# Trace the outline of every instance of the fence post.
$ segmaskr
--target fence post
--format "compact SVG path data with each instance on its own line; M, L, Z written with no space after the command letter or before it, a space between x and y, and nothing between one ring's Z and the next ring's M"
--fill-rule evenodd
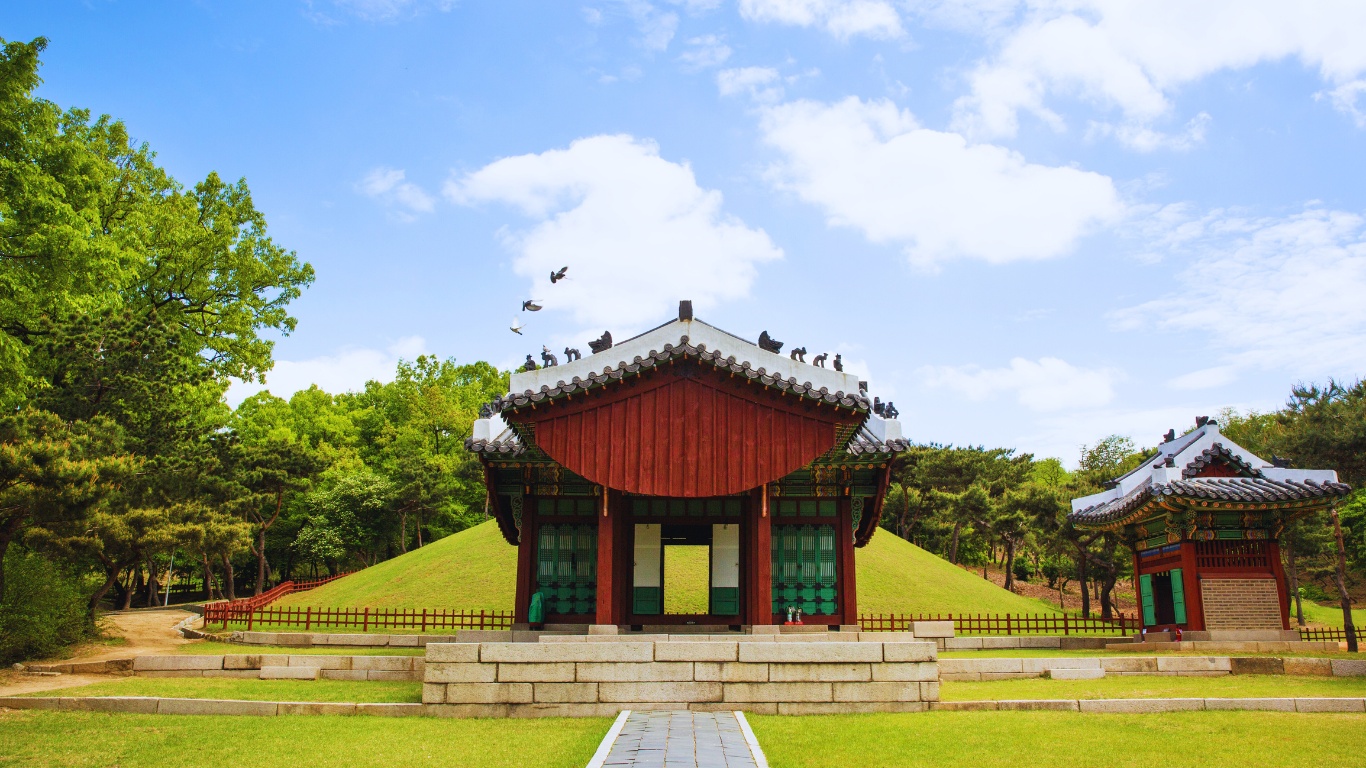
M425 633L427 626L427 609L423 608L422 611L421 632Z
M311 614L312 612L311 607L308 607L306 613L306 623L305 627L306 631L311 630Z
M1069 616L1064 612L1063 618L1064 632L1065 636L1069 634Z
M1012 635L1012 614L1006 614L1006 633L1008 636Z
M247 630L251 632L253 628L254 616L255 609L253 605L253 607L249 608L248 623Z
M368 606L364 608L363 625L363 633L368 631L368 626L369 608Z

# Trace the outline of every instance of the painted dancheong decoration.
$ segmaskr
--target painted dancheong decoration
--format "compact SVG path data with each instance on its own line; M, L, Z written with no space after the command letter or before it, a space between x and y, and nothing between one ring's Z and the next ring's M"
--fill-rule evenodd
M1287 522L1326 510L1351 491L1332 470L1294 469L1277 459L1268 461L1239 446L1222 433L1215 421L1200 417L1193 431L1180 436L1169 430L1156 453L1135 470L1110 482L1104 492L1073 500L1069 520L1079 529L1117 532L1133 552L1133 565L1145 629L1191 632L1236 632L1289 629L1289 597L1279 551L1279 538Z
M516 599L518 623L767 625L788 622L789 611L805 624L857 625L854 555L876 532L892 459L907 447L898 421L874 413L866 384L851 374L805 364L780 353L781 344L763 333L764 348L694 318L690 301L681 303L678 319L615 345L606 333L586 360L570 355L556 367L534 367L512 374L510 392L487 406L466 447L480 456L493 511L505 539L519 548ZM665 615L664 546L687 543L709 545L707 613L698 615Z

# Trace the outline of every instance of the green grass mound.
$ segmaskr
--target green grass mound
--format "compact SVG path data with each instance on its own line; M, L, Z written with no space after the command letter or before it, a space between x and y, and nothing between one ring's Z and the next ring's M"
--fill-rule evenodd
M275 604L282 606L467 609L511 610L515 592L516 548L506 543L493 522L487 522L313 590L288 596ZM856 554L860 613L1025 613L1057 612L1051 605L1011 593L883 530ZM708 572L706 547L669 547L665 586L679 596L685 595L705 601ZM677 605L665 598L671 611L698 607Z

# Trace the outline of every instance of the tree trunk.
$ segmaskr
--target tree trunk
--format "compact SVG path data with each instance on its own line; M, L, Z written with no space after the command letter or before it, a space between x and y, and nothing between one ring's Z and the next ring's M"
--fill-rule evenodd
M1335 506L1330 508L1331 519L1333 524L1337 551L1336 574L1336 581L1340 596L1340 603L1344 618L1344 627L1347 639L1348 651L1355 654L1358 650L1358 643L1355 630L1352 613L1351 599L1347 591L1346 578L1346 560L1344 540L1341 528L1339 515Z
M266 532L278 519L281 513L283 493L283 488L278 488L275 509L271 519L261 522L258 532L258 540L255 553L258 560L257 577L253 595L259 596L264 589L267 573L267 563L265 550L266 540Z
M958 564L958 550L960 533L962 525L961 521L956 521L954 525L951 542L949 559L952 564Z
M1014 552L1015 546L1013 540L1006 541L1005 560L1005 571L1004 588L1008 591L1013 591L1014 581L1013 572Z
M156 565L150 556L147 558L148 578L146 607L152 607L160 606L160 585Z
M1099 597L1101 604L1101 619L1106 620L1111 620L1114 614L1113 607L1113 590L1117 580L1117 575L1110 573L1105 575L1103 579L1097 581L1100 591Z
M104 582L89 599L87 611L88 619L92 624L95 620L99 603L116 583L119 569L116 565L101 553L98 556L104 566L106 573L106 578Z
M422 532L423 520L423 515L419 512L417 516L416 530L417 542L417 547L420 549L424 544Z
M908 490L904 484L901 486L903 507L898 520L898 536L903 539L908 540L908 531L906 523L909 513L909 503Z
M402 553L407 553L407 548L406 534L407 512L400 512L400 548Z
M5 592L4 563L8 547L17 534L25 517L24 515L17 514L7 520L4 526L0 531L0 603L3 603Z
M226 554L221 555L224 568L224 581L226 588L226 596L228 600L236 600L235 589L235 576L230 557Z
M201 551L201 555L204 575L204 582L205 602L214 600L213 591L213 578L208 555L206 551Z
M142 576L141 567L135 563L130 565L131 571L131 577L129 585L125 592L122 607L123 611L131 608L131 604L135 593L141 591L143 581Z
M1303 610L1302 600L1299 589L1297 567L1293 540L1286 539L1286 551L1288 559L1287 575L1289 579L1291 593L1295 602L1296 618L1298 626L1302 627L1306 626Z
M1083 618L1090 618L1090 602L1088 564L1084 544L1078 543L1079 556L1078 557L1078 578L1080 590L1081 606L1081 611Z

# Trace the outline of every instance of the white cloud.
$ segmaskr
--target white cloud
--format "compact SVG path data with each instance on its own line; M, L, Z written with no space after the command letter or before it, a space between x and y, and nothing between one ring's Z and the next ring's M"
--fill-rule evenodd
M730 57L732 50L725 42L724 36L710 34L692 38L687 41L689 48L678 57L685 70L698 71L720 66Z
M1106 122L1092 122L1087 137L1112 136L1128 147L1143 152L1150 152L1160 149L1183 151L1191 149L1204 141L1206 131L1212 119L1208 113L1202 112L1188 122L1182 131L1175 133L1168 133L1156 130L1144 124L1132 123L1115 124Z
M996 52L967 75L972 93L957 102L955 127L979 138L1012 136L1018 128L1018 112L1029 112L1056 129L1065 130L1064 120L1048 106L1052 96L1079 97L1105 109L1117 109L1134 132L1170 115L1172 93L1181 86L1222 70L1238 69L1292 57L1317 70L1324 81L1341 86L1366 72L1366 48L1360 41L1360 30L1366 27L1366 4L1356 0L1322 0L1310 3L1289 3L1279 0L1087 0L1025 0L1018 5L1018 23L988 33ZM997 24L1015 18L995 2L983 5Z
M750 66L723 70L717 73L717 82L719 91L722 96L747 95L756 102L771 103L782 99L784 91L780 83L780 73L774 68Z
M1366 111L1359 106L1359 101L1366 92L1366 79L1359 79L1343 83L1328 91L1316 94L1316 98L1327 97L1338 110L1352 118L1359 128L1366 128Z
M700 188L689 165L662 159L654 142L618 135L583 138L562 149L501 159L477 171L450 179L444 193L457 204L496 202L512 205L537 222L530 230L506 235L505 244L515 253L514 270L533 281L532 295L543 300L547 309L570 311L576 321L590 328L611 327L615 336L624 328L667 316L678 299L692 299L700 312L725 300L747 297L759 263L781 258L782 252L763 230L751 228L723 211L721 192ZM550 271L568 265L570 279L552 286L547 283Z
M267 383L256 382L246 383L234 380L226 396L230 405L234 406L253 394L265 390L285 399L315 384L327 392L334 394L362 389L366 382L373 380L387 382L393 380L399 359L411 360L428 352L425 340L415 336L400 339L385 349L346 348L334 354L296 361L278 360L266 377Z
M920 373L927 386L955 391L970 400L979 401L990 399L1002 394L1014 394L1020 404L1033 411L1046 412L1099 407L1110 403L1114 397L1113 385L1123 376L1117 369L1081 369L1057 358L1046 357L1033 361L1018 357L1012 359L1006 368L984 369L977 366L934 366L922 368Z
M620 5L635 23L640 36L637 43L647 51L665 51L676 32L679 20L677 14L661 10L645 0L617 0Z
M784 156L770 173L775 183L823 209L831 225L854 227L873 242L902 244L913 262L928 266L955 258L973 258L995 263L1048 258L1066 253L1091 229L1117 221L1125 211L1111 178L1073 168L1033 164L1008 149L991 145L970 145L959 135L922 128L912 115L886 100L865 102L853 97L831 105L804 100L761 109L763 140Z
M1168 385L1174 389L1183 390L1196 390L1220 387L1233 382L1237 377L1237 369L1231 366L1214 366L1184 374L1169 380Z
M1366 263L1366 219L1353 213L1312 208L1284 218L1242 218L1222 212L1169 224L1182 230L1173 240L1192 261L1176 278L1177 285L1162 297L1112 314L1120 329L1183 332L1202 335L1214 354L1213 361L1237 369L1283 370L1308 378L1336 375L1356 376L1366 368Z
M357 190L367 196L380 201L386 205L397 218L406 221L412 221L417 213L430 213L434 208L434 199L418 186L405 180L405 171L381 166L375 168L356 184Z
M819 27L842 41L857 36L865 36L877 39L891 39L903 37L905 33L898 13L893 5L885 0L739 0L739 11L742 17L750 21L775 23L805 27Z

